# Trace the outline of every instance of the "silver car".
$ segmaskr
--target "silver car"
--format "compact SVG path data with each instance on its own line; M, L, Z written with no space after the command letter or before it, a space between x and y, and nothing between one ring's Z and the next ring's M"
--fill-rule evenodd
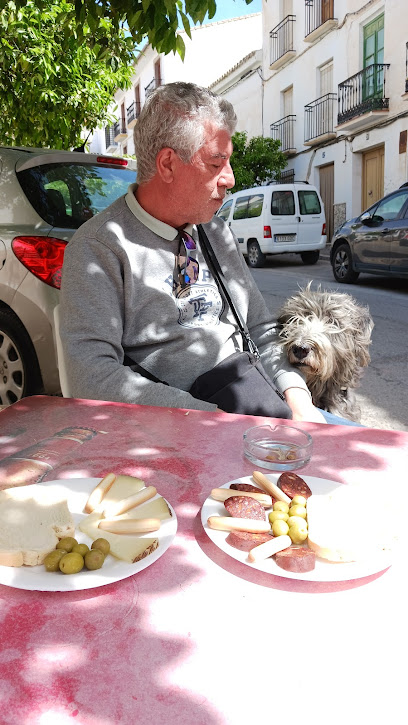
M76 152L55 151L40 149L0 147L0 405L8 405L28 395L39 393L56 394L60 389L53 330L53 311L58 302L64 251L76 229L127 191L128 185L136 180L136 171L129 168L127 159Z

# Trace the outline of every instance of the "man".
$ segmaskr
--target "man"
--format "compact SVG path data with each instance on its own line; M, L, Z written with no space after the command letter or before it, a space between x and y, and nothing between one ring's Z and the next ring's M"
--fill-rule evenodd
M174 83L160 87L147 100L135 128L135 146L138 165L138 183L131 186L127 194L80 228L66 249L61 292L61 334L71 392L76 397L215 411L216 405L195 399L187 392L196 378L242 347L242 339L231 311L223 300L199 246L196 224L203 224L226 277L232 295L259 349L264 366L291 408L294 420L325 422L322 413L314 407L304 380L280 352L273 321L237 246L236 241L226 224L214 215L221 205L226 193L235 183L230 161L236 118L232 105L207 90L189 83ZM129 358L162 382L155 382L124 364Z

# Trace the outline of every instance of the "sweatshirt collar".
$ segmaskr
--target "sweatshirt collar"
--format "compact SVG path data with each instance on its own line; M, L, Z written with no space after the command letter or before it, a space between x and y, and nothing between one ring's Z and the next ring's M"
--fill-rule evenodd
M140 222L155 234L169 241L175 240L179 234L179 230L161 221L148 213L138 202L134 193L138 187L137 183L134 183L129 186L128 191L125 197L125 201L129 209ZM187 224L184 230L191 235L195 225Z

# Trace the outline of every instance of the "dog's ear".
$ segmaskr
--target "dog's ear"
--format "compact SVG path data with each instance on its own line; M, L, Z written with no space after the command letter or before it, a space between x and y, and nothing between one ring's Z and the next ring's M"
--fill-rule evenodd
M360 366L363 367L367 366L370 362L370 358L369 347L371 343L371 334L374 327L374 322L369 312L368 308L361 307L359 312L358 327L358 332L355 338L355 347Z

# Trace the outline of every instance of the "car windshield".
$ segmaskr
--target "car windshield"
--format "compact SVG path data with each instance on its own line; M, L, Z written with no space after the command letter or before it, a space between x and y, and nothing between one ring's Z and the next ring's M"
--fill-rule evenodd
M127 192L128 186L136 180L136 172L122 167L105 166L97 164L67 163L53 163L40 165L26 169L17 173L18 179L25 194L36 211L45 221L53 226L72 229L77 229L86 221L104 209L121 196Z

